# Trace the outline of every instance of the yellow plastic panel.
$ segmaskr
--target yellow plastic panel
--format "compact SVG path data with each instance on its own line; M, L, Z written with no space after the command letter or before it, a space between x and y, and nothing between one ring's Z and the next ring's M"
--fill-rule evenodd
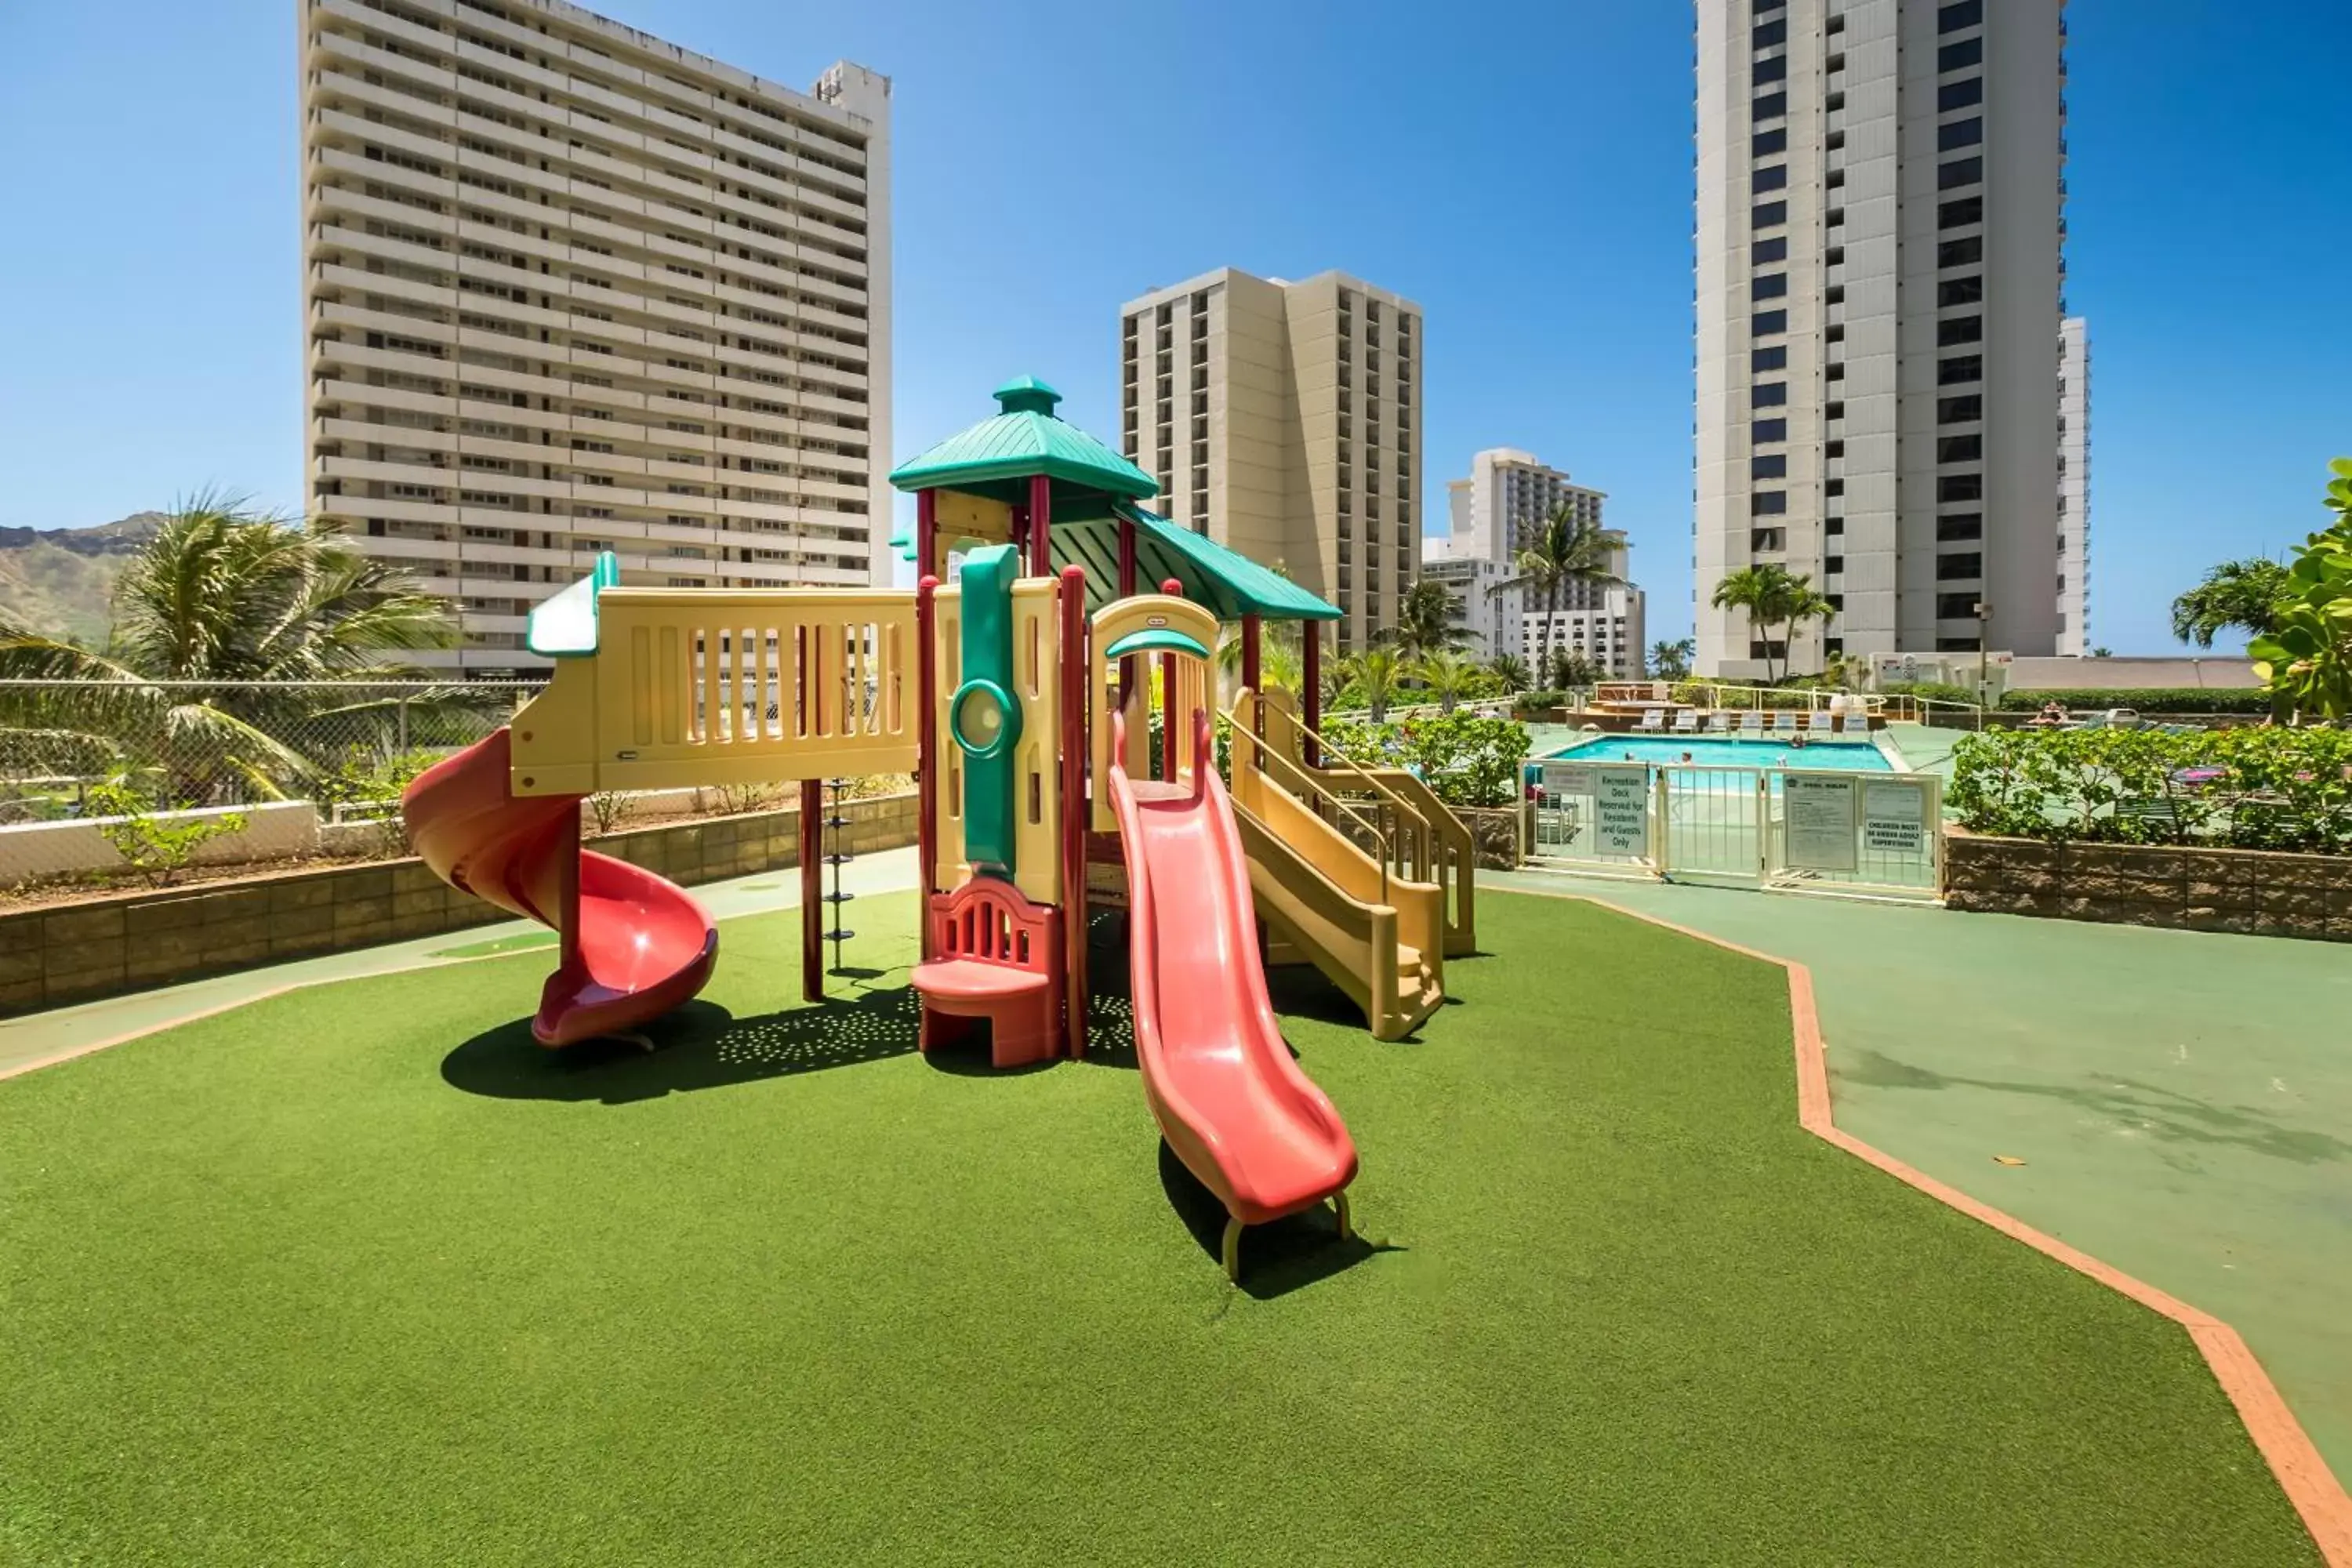
M963 680L961 595L959 586L935 590L933 617L936 650L935 710L932 728L939 783L934 797L936 816L934 888L945 889L959 887L971 875L965 850L963 813L965 757L951 738L949 717L951 698Z
M1092 723L1093 829L1101 832L1117 831L1108 780L1112 729L1108 717L1118 704L1118 663L1106 658L1103 651L1130 633L1163 627L1181 632L1206 647L1215 647L1219 625L1213 614L1200 605L1174 596L1149 595L1122 599L1104 607L1093 616L1091 637L1096 721ZM1145 776L1149 761L1148 701L1157 655L1141 658L1144 671L1126 713L1128 747L1123 765L1132 777ZM1205 661L1182 656L1179 660L1178 711L1188 716L1192 707L1202 706L1206 672ZM1176 753L1181 764L1189 762L1190 742L1183 742ZM1184 722L1170 727L1181 732Z
M1051 905L1061 902L1062 839L1060 831L1061 674L1058 628L1059 581L1051 577L1020 579L1012 590L1015 692L1024 710L1016 773L1015 886L1033 901Z
M559 664L555 679L516 725L513 777L517 794L546 794L788 781L908 771L916 760L913 700L914 601L912 592L878 590L710 591L615 587L599 595L599 652Z
M1012 508L1010 503L962 492L941 490L935 493L935 523L938 538L944 542L963 540L990 543L1006 543L1012 541Z

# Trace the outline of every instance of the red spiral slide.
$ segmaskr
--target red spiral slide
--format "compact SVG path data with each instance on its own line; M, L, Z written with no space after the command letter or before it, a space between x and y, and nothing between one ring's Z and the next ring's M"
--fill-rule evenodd
M1227 1208L1224 1265L1237 1277L1239 1230L1336 1199L1346 1232L1345 1189L1358 1173L1356 1148L1330 1100L1297 1067L1275 1021L1259 952L1248 869L1225 787L1212 766L1198 769L1192 787L1134 780L1114 763L1109 781L1128 865L1130 910L1130 991L1139 1065L1150 1106L1173 1152ZM1206 716L1196 713L1200 756L1210 754ZM1115 720L1113 758L1125 755Z
M719 944L715 923L684 889L640 868L580 848L579 795L518 798L509 794L509 731L502 730L431 768L410 784L402 803L410 838L418 854L444 881L500 908L551 927L562 937L560 968L546 981L532 1033L549 1047L627 1033L692 998L709 979Z

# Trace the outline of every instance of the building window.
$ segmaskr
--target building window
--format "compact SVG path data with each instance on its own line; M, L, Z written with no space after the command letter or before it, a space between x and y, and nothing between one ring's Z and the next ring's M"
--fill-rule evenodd
M1940 8L1937 14L1937 29L1939 33L1949 33L1982 24L1983 16L1982 0L1955 0Z
M1754 240L1751 245L1751 264L1776 263L1785 261L1788 252L1788 240L1781 237Z
M1751 105L1751 120L1758 122L1784 116L1787 109L1787 94L1783 91L1767 94L1754 99Z
M1787 37L1787 23L1784 16L1757 24L1751 31L1751 47L1759 51L1785 44Z
M1981 553L1939 554L1937 558L1937 579L1943 582L1977 580L1982 578Z
M1949 72L1973 67L1981 63L1983 57L1983 41L1981 36L1942 46L1938 50L1937 66L1938 72Z
M1763 444L1784 442L1787 437L1787 422L1785 418L1775 417L1753 421L1751 428L1751 443Z
M1946 425L1977 422L1982 419L1982 398L1980 395L1965 395L1940 398L1937 403L1937 424Z
M1943 359L1938 362L1938 385L1965 384L1982 381L1982 357L1979 355L1964 355Z
M1980 183L1984 174L1981 156L1970 156L1941 163L1938 168L1938 190L1949 190Z
M1771 156L1785 152L1788 141L1786 130L1774 129L1755 133L1751 138L1751 155L1757 157Z
M1751 552L1784 552L1786 549L1786 529L1774 527L1751 530L1750 542Z
M1982 513L1955 513L1938 517L1937 533L1938 542L1968 542L1980 540L1982 533Z
M1784 190L1787 185L1787 168L1785 164L1777 164L1755 170L1751 181L1751 187L1756 193Z
M1789 353L1785 345L1766 346L1751 349L1751 372L1766 372L1785 369Z
M1937 499L1939 503L1979 501L1982 500L1983 476L1979 474L1954 474L1938 476Z
M1937 287L1937 304L1940 309L1981 303L1984 292L1982 276L1972 275L1940 280Z
M1979 195L1943 202L1938 208L1938 227L1947 229L1979 224L1983 217L1983 200Z
M1787 497L1785 491L1758 491L1751 494L1751 516L1784 515L1787 510Z
M1786 297L1788 290L1787 274L1780 273L1756 277L1751 283L1751 297L1755 299L1774 299Z
M1751 318L1751 336L1759 337L1786 333L1788 322L1787 311L1783 308L1754 313Z
M1785 81L1787 74L1787 58L1783 56L1753 63L1751 80L1756 84Z
M1981 461L1982 458L1982 435L1969 434L1941 437L1937 441L1937 460L1940 463Z
M1937 346L1950 346L1980 342L1982 337L1982 318L1979 316L1969 316L1944 320L1937 322Z
M1981 144L1983 139L1981 116L1938 125L1937 139L1939 152L1949 152Z
M1780 226L1787 223L1788 206L1786 200L1775 200L1754 205L1751 213L1751 227L1758 229Z
M1940 594L1936 597L1937 618L1946 620L1976 619L1979 596L1971 592L1952 594ZM1973 648L1975 644L1970 642L1964 646Z
M1785 454L1752 455L1750 479L1784 479L1787 471L1787 458Z
M1787 384L1777 383L1759 384L1751 389L1751 405L1756 407L1775 406L1784 406L1787 402Z
M1938 90L1938 111L1950 111L1975 106L1981 103L1983 97L1983 81L1980 76L1942 84ZM1951 145L1970 144L1963 142Z
M1983 240L1980 235L1939 242L1937 247L1937 262L1938 268L1951 268L1980 263L1983 256Z

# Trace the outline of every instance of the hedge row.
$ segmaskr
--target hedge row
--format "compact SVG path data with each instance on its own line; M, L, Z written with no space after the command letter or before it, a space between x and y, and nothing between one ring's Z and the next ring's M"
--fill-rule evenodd
M2003 710L2035 710L2053 700L2073 710L2097 710L2126 707L2145 715L2180 714L2267 714L2273 710L2268 693L2262 689L2014 689L2005 692L1998 705Z
M2343 854L2352 850L2352 731L2243 727L2184 732L2147 730L1998 730L1963 736L1955 750L1948 802L1971 831L2057 840L2167 844L2214 843L2239 847Z

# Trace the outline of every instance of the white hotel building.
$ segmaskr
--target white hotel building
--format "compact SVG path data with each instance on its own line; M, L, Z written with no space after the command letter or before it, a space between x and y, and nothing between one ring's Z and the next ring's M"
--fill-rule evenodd
M554 0L299 0L307 488L310 511L347 519L367 550L399 559L462 605L463 648L425 659L485 676L542 665L521 647L527 610L614 550L626 582L697 586L861 585L888 580L890 410L888 80L858 66L839 63L803 94Z
M1699 0L1697 10L1696 613L1698 669L1738 678L1761 675L1769 651L1740 614L1708 605L1715 584L1737 570L1768 562L1810 576L1837 613L1799 629L1788 667L1818 671L1830 655L1998 649L2048 656L2061 644L2063 578L2079 586L2086 563L2060 557L2059 406L2065 149L2065 0Z

